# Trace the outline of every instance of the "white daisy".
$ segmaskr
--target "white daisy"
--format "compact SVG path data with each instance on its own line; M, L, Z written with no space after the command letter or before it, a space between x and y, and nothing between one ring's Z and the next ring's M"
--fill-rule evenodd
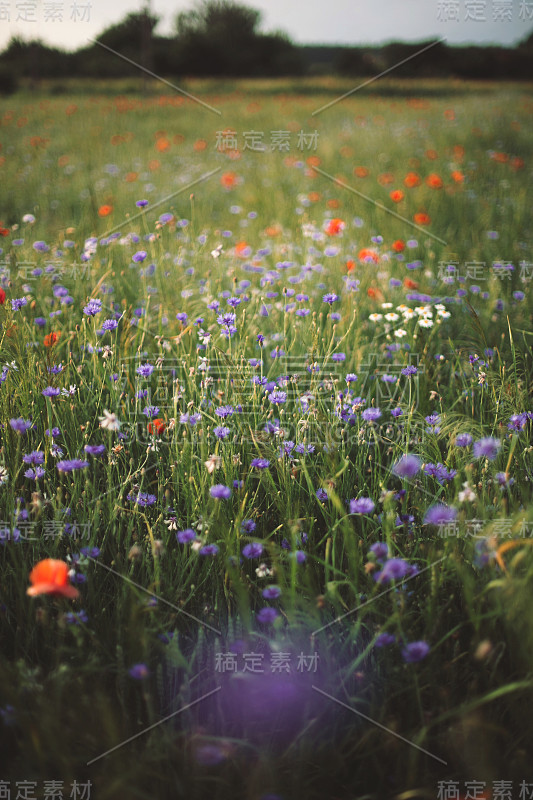
M106 409L104 409L104 417L99 417L100 423L100 427L107 430L116 431L120 430L120 423L115 414L110 412Z

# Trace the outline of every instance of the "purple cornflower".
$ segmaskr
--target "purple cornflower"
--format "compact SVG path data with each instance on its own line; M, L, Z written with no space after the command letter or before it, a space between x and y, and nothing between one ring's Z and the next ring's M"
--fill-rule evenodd
M118 326L118 324L117 320L113 319L108 319L110 320L105 320L102 324L102 331L111 331L115 330Z
M412 365L408 365L408 366L402 369L401 372L402 375L409 377L413 375L417 374L418 371L416 367Z
M388 547L387 543L383 542L378 542L373 544L370 548L370 550L375 556L378 561L383 561L387 559L388 553Z
M467 433L458 434L455 438L455 446L460 447L467 447L472 444L473 438L471 434Z
M155 406L148 406L144 408L142 413L148 418L155 418L159 412L159 407Z
M334 293L328 293L323 296L323 302L327 303L331 305L335 302L336 302L340 299L338 295Z
M370 498L362 497L358 499L351 499L349 503L350 514L370 514L374 510L375 506L374 502Z
M404 578L408 572L409 566L407 562L400 558L392 558L387 560L382 570L374 574L374 579L380 583L387 583L393 580L398 580Z
M277 599L281 596L281 590L278 586L272 585L267 587L262 591L262 595L264 599L270 600Z
M24 474L26 478L32 479L36 481L41 478L45 475L45 471L42 467L38 466L34 469L30 469L26 470Z
M321 502L325 502L328 500L328 496L327 491L321 488L316 491L316 495L317 499Z
M251 461L251 466L254 467L261 469L265 469L269 467L270 463L271 462L267 459L263 458L256 458Z
M98 299L91 299L88 304L84 306L83 311L87 316L94 316L101 311L102 305L102 301Z
M88 616L84 610L80 610L79 612L69 612L65 613L64 618L66 623L69 624L79 625L88 622Z
M218 546L215 544L209 544L202 547L199 551L199 555L206 556L214 556L218 554L219 550Z
M403 478L412 479L420 470L422 461L415 455L406 454L393 466L392 471L396 476Z
M285 403L287 399L287 393L279 390L275 390L268 395L268 400L272 403L277 405Z
M23 462L27 464L40 465L44 463L44 451L32 451L32 452L23 456Z
M415 663L420 661L426 657L430 650L429 645L424 641L418 641L407 644L402 650L402 657L405 663Z
M181 424L189 424L191 427L195 425L199 422L201 418L201 414L192 414L186 413L181 415L179 420Z
M221 418L224 419L234 414L235 410L232 405L227 405L219 407L215 410L215 414Z
M211 497L215 499L228 499L231 495L231 489L222 484L218 484L211 487L210 492Z
M358 377L357 375L353 373L350 373L346 375L345 381L349 384L349 383L357 381Z
M13 311L19 310L24 306L26 306L28 301L26 297L21 297L23 298L16 298L11 300L11 306Z
M150 674L149 668L143 663L139 663L134 665L130 668L128 672L131 677L137 680L142 680L147 678Z
M492 437L488 437L475 441L473 447L473 453L475 458L485 457L490 460L494 460L497 456L499 450L501 446L500 440Z
M373 422L381 417L381 410L377 407L375 408L371 408L365 409L362 413L362 417L365 421L369 422Z
M260 610L257 614L257 621L262 624L269 624L273 623L275 619L279 616L279 612L275 609L270 607L265 607Z
M247 545L243 548L242 553L244 557L248 559L257 558L261 556L263 552L263 548L262 544L258 542L254 542Z
M25 433L29 429L32 427L31 421L24 420L23 418L19 418L15 419L10 419L10 425L12 429L16 432L21 435Z
M403 413L402 409L399 407L396 408L391 410L391 415L395 418L396 418L402 415Z
M149 363L145 363L147 364L142 364L137 368L136 372L142 377L146 378L150 377L154 370L154 366Z
M145 260L147 256L147 252L143 250L140 250L135 253L132 257L132 261L136 263L141 263Z
M83 469L89 466L89 462L81 459L73 459L69 460L63 460L58 462L56 466L58 471L66 473L71 472L75 470Z
M176 537L177 541L181 544L186 544L195 540L196 538L196 534L194 530L190 529L185 529L176 533Z
M152 505L156 503L157 499L156 495L145 493L140 492L135 495L131 493L127 495L127 499L132 502L139 506L144 507Z
M501 487L509 487L515 483L514 478L508 476L508 474L504 472L498 472L495 477Z
M394 635L389 633L385 632L379 635L376 639L374 646L380 648L395 643L396 639Z
M103 445L87 445L83 448L87 454L94 456L100 456L104 454L107 448Z
M428 425L427 432L436 434L440 432L439 421L440 423L440 415L436 414L425 416L425 420Z
M251 519L246 519L241 522L241 530L245 533L252 533L256 528L257 527L255 521Z
M507 426L508 430L512 430L519 431L525 428L528 418L528 414L525 412L523 412L518 414L512 415L509 422Z
M52 398L56 397L60 395L61 391L59 388L56 388L49 386L42 391L43 396Z
M424 519L424 524L429 525L445 525L452 522L456 519L458 512L456 508L441 503L437 503L429 507L426 512Z
M226 438L230 433L230 428L222 426L219 426L214 428L214 433L217 438L222 440Z

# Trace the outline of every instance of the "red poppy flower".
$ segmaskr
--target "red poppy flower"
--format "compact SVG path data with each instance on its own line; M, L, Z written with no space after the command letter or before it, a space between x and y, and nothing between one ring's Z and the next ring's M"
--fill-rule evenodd
M326 233L331 236L341 233L345 226L344 220L338 218L334 218L328 221L326 228Z
M392 247L393 250L398 253L403 251L405 248L405 243L401 240L397 240L393 242Z
M430 216L426 213L421 212L414 215L414 222L420 225L426 225L430 224L431 220Z
M44 346L47 347L52 347L58 340L60 336L60 332L51 332L51 333L45 336L44 339Z
M358 255L358 259L362 262L369 262L371 261L375 263L379 262L379 257L376 251L369 248L364 248L359 251Z
M442 187L443 183L441 178L437 174L433 173L426 178L426 184L432 188L436 188L437 189Z
M6 294L4 290L0 287L0 305L4 304L6 296Z
M416 186L420 185L420 178L417 174L413 172L409 172L404 179L404 183L408 188L412 188Z
M399 190L392 190L389 195L393 202L398 203L404 198L404 194L403 191Z
M31 596L35 596L43 594L48 594L54 596L62 596L73 599L79 596L79 591L69 583L68 575L69 567L67 563L63 561L48 558L39 562L35 565L30 573L29 578L32 586L27 589L27 594Z
M220 181L221 185L228 189L233 188L237 183L237 175L233 172L226 172L221 175Z
M165 431L166 427L166 423L162 418L157 418L147 424L149 434L155 434L159 435Z
M367 291L367 296L372 299L376 299L380 301L384 301L384 297L382 293L379 289L374 287L370 287Z

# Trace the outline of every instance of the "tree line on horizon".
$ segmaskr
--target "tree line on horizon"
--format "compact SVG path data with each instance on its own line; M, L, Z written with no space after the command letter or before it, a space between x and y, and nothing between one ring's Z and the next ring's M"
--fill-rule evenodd
M19 78L29 78L34 85L42 78L59 79L66 77L101 79L139 76L138 68L109 52L108 48L161 76L177 78L198 77L245 77L314 76L323 74L365 77L376 75L417 53L428 42L412 44L395 42L380 46L343 46L297 45L283 32L264 33L260 31L261 12L230 0L201 0L194 9L177 13L172 36L165 37L154 34L160 19L146 8L139 12L129 13L122 21L105 29L97 39L103 46L92 44L71 52L48 46L39 40L26 41L14 36L0 55L0 92L7 94L17 89ZM452 77L468 79L485 79L530 80L533 75L533 32L514 48L494 46L449 46L439 41L419 58L415 58L395 69L395 77Z

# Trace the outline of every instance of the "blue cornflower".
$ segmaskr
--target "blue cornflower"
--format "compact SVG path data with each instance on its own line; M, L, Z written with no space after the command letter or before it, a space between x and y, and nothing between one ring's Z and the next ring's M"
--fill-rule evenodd
M473 449L473 454L475 458L485 457L490 460L494 460L496 457L501 446L500 440L492 437L486 437L474 442Z
M145 493L140 492L135 495L131 493L127 495L127 499L132 502L139 506L144 507L152 505L158 501L156 495Z
M63 460L58 462L56 466L58 471L66 473L71 472L75 470L83 469L89 466L89 462L85 461L81 459L72 459L70 460Z
M44 463L44 451L32 451L32 452L23 456L23 461L27 464L40 465Z
M267 459L263 458L256 458L251 461L251 466L260 469L265 469L269 467L270 463L271 462Z
M141 376L146 378L151 376L154 370L154 366L149 363L145 363L147 364L142 364L137 368L136 372Z
M263 547L261 543L255 542L256 543L251 543L245 546L242 551L243 556L248 559L257 558L261 556L263 552Z
M195 531L189 528L176 533L176 537L177 541L181 544L186 544L191 542L196 539L196 535Z
M402 658L407 663L415 663L420 661L426 657L430 650L430 646L424 641L418 641L407 644L402 650Z
M83 309L84 313L89 316L94 316L101 311L102 305L102 301L98 299L91 299L88 303Z
M349 503L350 514L371 514L375 507L375 505L371 498L362 497L358 499L351 499Z
M218 484L211 487L210 492L211 497L215 499L228 499L231 495L231 489L222 484Z
M49 386L42 391L43 396L52 398L60 395L61 391L59 388L56 388Z
M369 422L373 422L381 417L381 410L378 408L367 408L362 413L362 417L365 421Z
M264 624L269 624L273 623L275 619L279 616L279 612L275 609L270 607L266 607L257 612L256 616L259 623Z
M87 445L83 448L87 454L95 456L100 456L104 454L107 448L101 444L99 445Z
M113 319L108 319L110 320L105 320L102 324L102 331L111 331L115 330L118 326L118 324L117 320Z
M287 393L279 390L275 390L268 395L268 398L270 402L276 405L282 404L286 402L287 398Z

